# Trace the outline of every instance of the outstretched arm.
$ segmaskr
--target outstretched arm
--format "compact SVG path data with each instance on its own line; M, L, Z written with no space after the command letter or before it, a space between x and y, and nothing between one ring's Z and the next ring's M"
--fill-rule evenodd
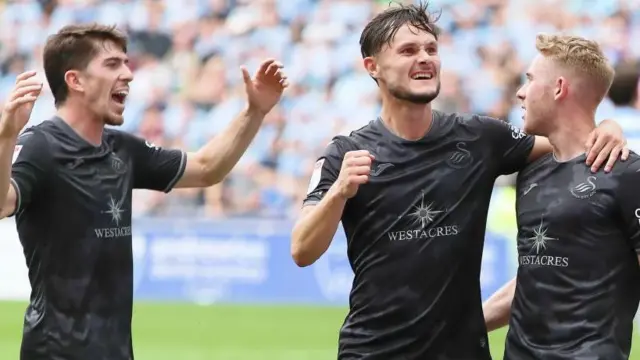
M28 121L35 102L40 94L43 86L41 81L37 79L35 71L29 71L19 75L16 80L16 84L6 101L0 119L0 218L10 216L27 205L36 189L44 179L42 168L47 166L46 152L42 143L36 144L36 137L31 133L24 133L21 137L17 137Z
M175 186L179 188L206 187L221 182L229 173L237 163L245 152L256 135L266 114L278 103L284 90L288 85L286 77L282 71L282 65L274 60L268 60L262 63L255 76L251 78L247 70L243 67L242 71L248 102L247 108L240 113L224 131L211 140L195 153L188 153L184 173Z

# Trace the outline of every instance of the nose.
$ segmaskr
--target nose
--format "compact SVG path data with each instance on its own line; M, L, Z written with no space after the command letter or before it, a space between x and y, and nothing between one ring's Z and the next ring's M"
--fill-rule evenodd
M127 83L132 81L134 79L134 75L129 66L128 65L124 65L123 69L123 73L121 74L120 79L127 82Z
M430 55L425 49L421 49L418 53L418 60L417 58L418 63L422 65L427 64L428 61L430 57Z
M519 89L516 94L517 98L523 101L524 101L525 97L524 86L520 88Z

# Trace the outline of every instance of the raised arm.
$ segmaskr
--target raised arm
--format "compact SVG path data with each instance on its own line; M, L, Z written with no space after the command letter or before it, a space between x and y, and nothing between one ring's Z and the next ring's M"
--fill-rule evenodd
M11 215L21 206L26 206L24 202L20 204L21 200L20 191L17 187L16 179L12 179L12 164L20 157L19 167L17 169L18 182L23 184L25 192L25 197L31 194L28 188L33 188L37 179L33 179L38 176L36 167L42 164L43 159L34 162L26 159L33 157L38 150L33 147L34 138L31 133L23 134L18 140L18 135L28 121L35 102L42 89L43 83L35 78L36 72L30 71L19 75L16 80L16 84L6 101L0 119L0 215L1 219ZM14 167L14 174L17 167ZM24 154L20 155L24 150Z
M279 101L284 90L288 85L286 77L282 71L282 65L274 60L268 60L262 63L255 76L251 78L247 70L242 67L242 73L248 100L248 106L231 123L225 130L216 136L196 152L187 154L185 171L175 186L179 188L200 187L210 186L222 181L234 167L245 152L257 133L265 116Z
M489 332L503 327L508 325L510 316L512 302L515 294L516 284L516 278L514 278L493 294L483 305L483 309L486 327Z

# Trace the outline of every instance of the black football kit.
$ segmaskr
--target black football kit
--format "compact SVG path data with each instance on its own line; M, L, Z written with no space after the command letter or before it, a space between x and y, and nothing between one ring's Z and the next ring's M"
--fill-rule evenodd
M186 164L186 154L178 150L164 150L129 134L105 128L101 144L97 147L85 141L60 118L55 118L28 129L19 137L14 154L11 183L17 194L15 215L18 233L24 250L32 292L24 320L24 330L21 351L21 360L133 360L131 330L133 291L133 267L132 262L131 209L132 189L139 188L169 192L183 174Z
M346 136L335 137L317 162L304 203L310 206L320 201L338 177L344 155L347 151L367 150L375 156L368 183L360 186L356 196L348 200L341 219L348 242L348 257L355 276L350 298L350 310L340 332L338 358L344 360L357 359L378 360L400 359L407 360L491 360L481 303L480 272L488 208L495 179L502 174L510 174L524 167L534 144L534 138L501 121L486 117L450 114L434 111L432 127L422 139L415 141L404 140L391 133L380 118Z
M504 359L512 360L627 360L630 352L634 316L637 310L640 291L640 271L637 254L640 250L640 157L632 152L629 159L616 165L610 173L592 173L585 163L585 154L567 162L559 162L550 154L531 164L518 175L517 190L518 251L519 263L515 296L513 301Z

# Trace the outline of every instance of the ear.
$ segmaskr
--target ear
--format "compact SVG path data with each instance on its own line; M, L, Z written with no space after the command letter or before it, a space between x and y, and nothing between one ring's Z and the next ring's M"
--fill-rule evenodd
M568 96L569 92L569 85L567 79L563 77L558 77L555 84L554 97L555 100L561 100Z
M84 92L84 88L83 83L80 72L76 70L68 70L64 75L64 79L66 84L69 89L78 92Z
M370 75L373 78L377 80L378 70L377 64L375 59L372 57L367 57L363 59L363 63L366 70Z

